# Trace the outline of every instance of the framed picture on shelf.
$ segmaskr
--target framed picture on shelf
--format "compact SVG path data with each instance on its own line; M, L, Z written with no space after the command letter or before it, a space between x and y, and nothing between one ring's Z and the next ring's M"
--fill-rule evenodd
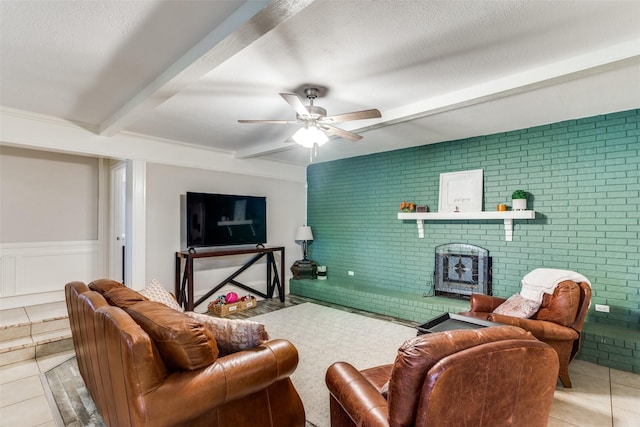
M483 186L483 169L446 173L440 173L439 203L438 212L478 212L482 211Z

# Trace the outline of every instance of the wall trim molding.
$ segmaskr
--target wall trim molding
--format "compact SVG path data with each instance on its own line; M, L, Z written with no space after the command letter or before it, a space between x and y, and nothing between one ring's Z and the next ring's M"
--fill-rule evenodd
M25 242L0 244L0 306L5 309L60 301L64 301L64 284L76 280L87 282L100 278L104 273L102 258L102 246L98 240L89 240L85 241Z
M184 142L146 136L128 132L120 132L111 137L97 135L95 126L5 107L0 107L0 120L3 126L1 144L42 149L46 151L53 151L118 159L142 160L150 162L269 178L280 179L297 182L306 182L306 167L261 159L236 159L233 152L224 152Z

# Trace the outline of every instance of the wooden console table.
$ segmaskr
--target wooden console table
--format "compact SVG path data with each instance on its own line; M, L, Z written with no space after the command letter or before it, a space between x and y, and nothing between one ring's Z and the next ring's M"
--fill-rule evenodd
M285 275L284 271L285 259L285 247L264 247L262 248L235 248L213 249L202 249L198 251L184 251L176 252L175 265L175 290L178 303L188 311L193 311L194 307L202 303L226 284L231 284L265 298L272 298L276 288L281 302L285 300L284 285ZM256 254L235 272L217 285L194 303L194 288L193 263L195 259L239 255ZM267 259L266 266L267 270L266 274L267 292L263 293L235 280L236 277L246 270L265 255ZM278 275L277 265L275 261L275 252L280 252L280 275ZM184 273L182 270L184 258Z

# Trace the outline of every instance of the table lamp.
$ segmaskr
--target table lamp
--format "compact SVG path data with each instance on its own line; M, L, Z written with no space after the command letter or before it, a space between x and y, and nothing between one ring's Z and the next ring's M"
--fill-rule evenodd
M309 241L313 241L313 234L310 226L303 225L298 227L296 232L295 239L296 242L301 244L303 249L303 259L295 262L291 268L294 279L317 279L317 262L308 259L307 249Z
M308 262L307 251L307 246L309 241L313 241L313 236L312 231L310 226L303 226L298 227L295 238L295 241L301 243L303 250L303 260Z

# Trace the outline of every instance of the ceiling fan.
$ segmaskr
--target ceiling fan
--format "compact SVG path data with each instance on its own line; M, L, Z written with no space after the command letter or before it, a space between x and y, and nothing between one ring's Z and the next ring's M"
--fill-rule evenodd
M327 110L314 104L314 100L327 91L323 87L306 87L302 91L309 101L309 106L305 106L299 96L294 93L280 93L280 96L296 111L296 120L238 120L239 123L297 124L303 126L291 138L297 143L308 148L316 148L329 140L327 133L353 141L358 141L363 138L361 135L336 127L334 123L365 119L380 118L381 114L379 110L373 109L340 114L327 117Z

